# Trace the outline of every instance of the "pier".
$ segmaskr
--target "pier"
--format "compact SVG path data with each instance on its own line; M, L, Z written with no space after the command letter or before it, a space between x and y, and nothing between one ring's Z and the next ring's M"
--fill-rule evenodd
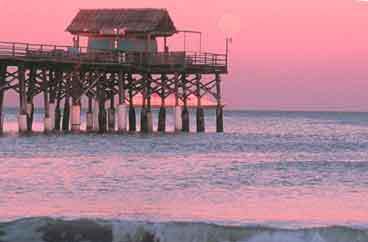
M221 88L221 76L228 73L228 55L202 52L170 51L167 45L167 38L180 32L175 27L167 11L160 9L103 9L101 10L81 10L67 29L73 36L73 45L69 46L5 42L0 42L0 133L3 132L4 94L13 89L19 97L19 113L18 118L19 132L24 133L32 131L34 104L34 98L39 95L43 95L44 111L44 132L60 131L77 133L81 131L81 121L82 103L87 103L86 130L92 132L102 132L114 131L121 132L137 132L137 122L140 122L141 132L148 133L155 131L166 132L167 107L166 101L169 97L175 99L174 111L175 131L190 132L190 119L188 103L188 97L196 97L196 132L205 132L203 97L209 97L215 101L217 132L223 132L223 106ZM161 101L158 118L158 127L153 127L151 97L160 97ZM138 96L142 98L140 121L136 120L136 108L133 101ZM157 38L164 38L164 51L158 51ZM88 46L81 48L79 40L83 37L88 38Z

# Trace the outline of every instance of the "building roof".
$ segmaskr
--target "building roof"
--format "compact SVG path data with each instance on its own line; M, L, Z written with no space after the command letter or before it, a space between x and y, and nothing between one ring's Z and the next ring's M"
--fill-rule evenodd
M171 18L167 10L165 9L82 9L76 16L66 30L72 34L89 35L116 35L116 29L122 34L130 33L143 34L151 33L154 36L170 36L176 33L177 31Z

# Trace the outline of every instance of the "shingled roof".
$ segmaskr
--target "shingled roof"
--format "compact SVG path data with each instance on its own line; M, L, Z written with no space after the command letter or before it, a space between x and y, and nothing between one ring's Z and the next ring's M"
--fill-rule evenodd
M124 29L126 33L152 33L153 36L171 36L177 32L173 22L166 9L89 9L85 9L79 11L79 12L67 29L67 31L73 34L99 34L117 29Z

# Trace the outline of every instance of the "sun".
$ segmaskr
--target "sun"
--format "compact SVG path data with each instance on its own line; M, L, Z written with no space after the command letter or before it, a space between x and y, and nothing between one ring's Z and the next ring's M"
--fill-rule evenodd
M227 36L231 36L241 31L241 21L240 17L234 14L228 13L226 13L221 16L219 20L218 25L221 31Z

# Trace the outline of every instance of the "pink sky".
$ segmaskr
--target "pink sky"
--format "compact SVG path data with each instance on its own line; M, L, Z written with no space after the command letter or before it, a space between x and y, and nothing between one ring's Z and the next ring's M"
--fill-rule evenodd
M368 2L360 2L353 0L232 0L225 1L191 0L182 1L168 0L68 0L58 1L34 0L30 1L14 0L2 2L0 20L0 41L22 41L61 44L70 44L71 38L64 30L80 8L111 8L148 7L167 8L175 22L178 29L194 29L204 32L204 48L208 51L223 52L226 35L233 37L231 49L231 73L224 77L224 93L225 103L231 107L249 109L295 109L312 110L316 109L341 110L368 110Z

